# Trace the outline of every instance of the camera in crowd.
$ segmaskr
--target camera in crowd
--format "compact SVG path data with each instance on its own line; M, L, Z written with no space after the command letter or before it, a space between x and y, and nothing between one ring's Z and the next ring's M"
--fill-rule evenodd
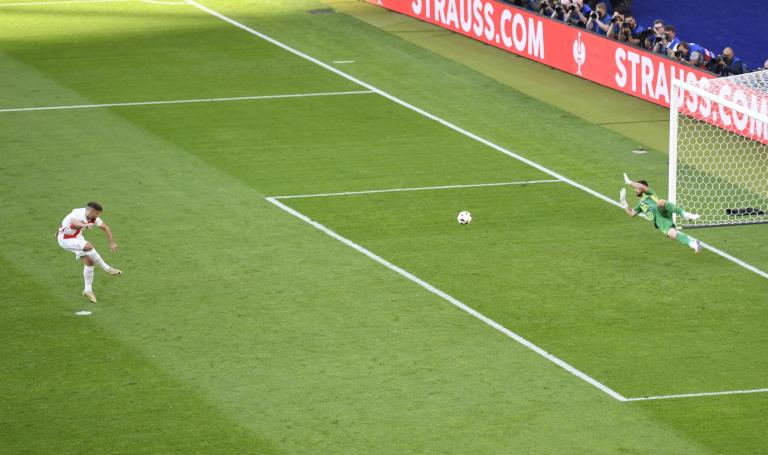
M733 57L727 55L719 54L709 62L709 69L714 72L719 73L723 71L730 65L733 60Z
M554 0L543 0L539 3L538 12L545 15L550 15L554 14L561 15L569 13L574 13L581 9L579 2L572 0L568 1Z
M625 18L625 14L628 12L624 10L617 10L615 11L614 11L610 19L610 22L615 26L620 27L624 24Z
M543 0L539 3L538 12L541 14L547 14L558 6L559 6L559 2L556 0Z

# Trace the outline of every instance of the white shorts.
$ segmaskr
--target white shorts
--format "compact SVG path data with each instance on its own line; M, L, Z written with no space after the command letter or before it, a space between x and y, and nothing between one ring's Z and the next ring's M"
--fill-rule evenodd
M76 256L76 260L88 254L83 250L87 242L82 235L72 238L64 239L62 235L60 235L57 237L60 247L68 251L73 252Z

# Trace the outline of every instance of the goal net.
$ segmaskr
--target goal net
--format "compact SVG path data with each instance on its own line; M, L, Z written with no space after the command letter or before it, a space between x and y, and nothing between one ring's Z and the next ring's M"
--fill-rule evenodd
M688 211L702 215L697 221L676 220L682 227L701 227L761 223L768 223L768 70L742 75L688 83L674 80L671 99L670 122L669 198Z

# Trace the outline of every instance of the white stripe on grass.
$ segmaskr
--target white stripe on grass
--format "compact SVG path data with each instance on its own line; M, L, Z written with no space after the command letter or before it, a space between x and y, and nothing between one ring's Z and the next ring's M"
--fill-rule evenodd
M225 102L255 100L263 100L312 97L337 96L367 94L373 93L372 91L365 90L361 91L327 92L310 93L267 95L234 97L195 99L173 100L110 103L96 104L68 105L58 106L27 107L21 108L8 108L0 109L0 113L22 112L35 111L58 110L86 109L95 108L120 107L183 104L202 103Z
M646 401L653 400L672 399L685 398L704 397L728 395L750 394L759 393L764 393L768 392L768 388L762 388L760 389L734 390L729 391L711 392L680 394L630 398L628 398L624 401Z
M272 197L275 199L288 199L303 198L326 197L370 194L415 191L433 190L454 189L506 186L519 185L525 185L562 182L559 180L535 180L531 181L524 181L508 182L490 183L474 184L454 185L423 187L401 188L357 191L296 195L278 196Z

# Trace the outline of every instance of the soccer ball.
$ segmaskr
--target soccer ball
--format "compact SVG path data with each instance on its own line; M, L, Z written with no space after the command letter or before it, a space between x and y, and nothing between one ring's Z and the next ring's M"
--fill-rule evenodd
M468 224L472 221L472 217L469 211L461 211L457 216L457 220L460 224L464 225Z

